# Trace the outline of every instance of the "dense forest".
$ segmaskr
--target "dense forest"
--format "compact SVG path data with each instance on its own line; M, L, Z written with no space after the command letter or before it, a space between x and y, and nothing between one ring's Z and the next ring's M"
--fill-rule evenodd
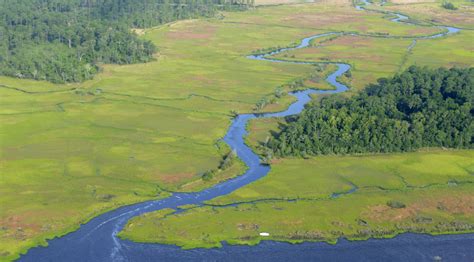
M281 132L267 142L267 146L278 156L294 155L299 156L327 154L339 154L377 152L394 152L411 151L425 147L474 148L474 106L474 68L462 69L434 69L422 68L412 66L404 72L389 79L379 79L378 83L370 85L363 92L348 98L333 95L322 99L306 108L301 115L295 118L282 128Z
M92 78L94 74L98 72L98 64L103 63L126 64L147 62L151 60L156 49L150 41L141 40L132 32L131 28L142 28L154 26L176 20L207 16L213 16L218 10L228 10L243 9L252 4L251 0L20 0L0 0L0 74L21 78L28 78L40 80L46 80L57 83L72 82L79 82Z

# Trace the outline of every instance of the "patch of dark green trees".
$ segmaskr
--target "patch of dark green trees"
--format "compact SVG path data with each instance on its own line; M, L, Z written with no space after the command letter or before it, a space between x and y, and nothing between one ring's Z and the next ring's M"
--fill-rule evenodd
M270 153L279 156L302 156L328 154L383 153L412 151L425 147L468 148L473 148L474 140L473 108L474 96L474 68L431 69L413 66L389 79L379 79L378 83L367 86L365 90L350 97L335 95L326 97L310 105L298 116L288 118L285 126L266 143Z

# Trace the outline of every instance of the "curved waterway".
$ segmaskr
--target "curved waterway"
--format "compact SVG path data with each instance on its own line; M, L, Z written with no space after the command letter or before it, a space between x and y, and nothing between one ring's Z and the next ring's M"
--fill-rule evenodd
M27 254L21 256L20 261L188 261L192 260L205 261L332 261L432 261L437 258L446 261L474 261L474 234L432 236L420 234L403 234L391 239L383 239L352 242L342 239L335 245L323 243L307 243L295 245L271 241L264 241L256 246L232 246L224 244L223 248L182 250L178 247L169 245L137 243L119 239L117 234L131 218L149 212L169 208L175 209L183 205L201 205L206 201L229 193L267 175L270 170L269 166L261 164L258 156L245 144L246 126L250 118L283 117L300 113L311 99L310 94L332 94L347 91L347 87L336 79L350 69L349 64L335 63L339 68L325 80L333 86L334 90L318 90L310 89L302 91L291 92L290 94L298 99L283 112L239 115L234 119L223 140L235 151L240 159L248 165L248 170L242 175L209 188L195 193L176 193L165 199L149 201L122 207L99 216L84 224L76 231L59 238L48 241L48 247L38 247L30 249ZM311 40L341 32L332 32L304 38L297 47L285 48L267 54L247 56L249 59L260 60L268 62L279 62L305 64L310 62L292 62L270 58L271 56L284 51L308 47ZM456 29L453 31L446 27L446 31L437 37L460 31ZM408 17L393 13L398 16L393 22L409 19ZM354 193L355 189L343 194Z

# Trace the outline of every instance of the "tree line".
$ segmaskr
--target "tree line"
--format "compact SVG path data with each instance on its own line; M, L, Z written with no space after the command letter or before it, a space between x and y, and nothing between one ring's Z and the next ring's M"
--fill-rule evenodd
M266 144L273 154L279 156L301 156L327 154L380 153L412 151L424 147L474 148L474 125L473 121L474 111L474 68L431 69L413 66L405 71L388 79L379 79L377 83L367 86L365 90L349 98L338 95L328 96L310 105L297 117L290 118L281 131L269 140Z
M57 83L78 82L92 78L99 70L99 63L125 64L140 63L151 61L156 48L150 41L140 39L132 32L130 28L144 28L182 19L214 16L218 10L239 10L244 9L253 4L252 0L21 0L0 0L0 74L14 77L41 80L46 80Z

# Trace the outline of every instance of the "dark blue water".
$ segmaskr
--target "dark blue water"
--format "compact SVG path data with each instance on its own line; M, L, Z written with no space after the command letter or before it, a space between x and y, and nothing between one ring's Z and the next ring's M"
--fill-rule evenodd
M454 235L439 237L435 237L419 234L404 234L392 239L359 241L352 242L342 239L335 245L323 243L305 243L296 245L271 241L264 241L256 246L234 246L226 245L219 249L205 249L183 250L173 246L159 245L158 249L156 245L138 244L140 248L136 247L136 243L127 242L123 243L126 250L131 243L130 254L139 261L191 261L195 260L204 261L268 261L272 262L283 261L349 261L353 262L362 261L378 261L383 262L398 261L402 262L411 261L433 261L437 260L458 262L467 261L473 262L474 257L473 251L469 248L474 247L474 235Z
M235 118L223 140L235 151L240 159L246 163L248 170L242 175L205 190L194 193L176 193L165 199L125 206L99 216L84 224L76 231L59 238L48 241L49 246L32 248L26 255L21 256L20 261L188 261L192 260L207 261L366 261L432 261L437 255L445 261L474 261L474 234L435 236L404 234L393 239L360 241L352 242L341 240L336 246L323 243L306 243L298 245L268 241L256 246L225 246L219 249L204 249L182 250L176 246L136 243L119 239L116 235L130 219L141 214L166 208L175 209L179 206L191 204L201 205L205 201L227 194L265 176L271 168L261 164L259 158L244 142L246 131L246 125L250 119L260 117L282 117L300 113L306 104L311 101L310 94L332 94L346 91L347 87L336 80L351 67L346 64L336 64L339 68L326 79L336 89L323 91L319 90L308 90L289 93L298 99L283 112L260 114L242 114ZM334 32L304 38L298 46L291 48L286 48L264 55L254 55L247 58L271 62L287 62L267 57L287 50L307 47L312 39L338 33ZM334 195L349 194L355 191L355 186L353 190Z

